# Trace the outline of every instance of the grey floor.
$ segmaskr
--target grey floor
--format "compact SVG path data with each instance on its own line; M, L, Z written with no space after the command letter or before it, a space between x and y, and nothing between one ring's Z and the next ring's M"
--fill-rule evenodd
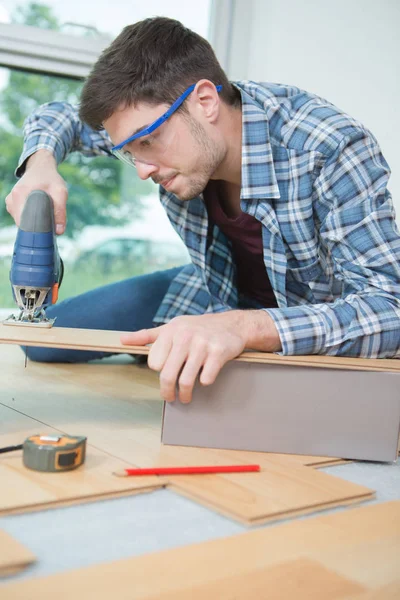
M108 561L116 560L240 533L249 529L174 493L165 489L141 495L27 514L0 518L0 527L31 549L38 559L36 563L18 575L7 578L8 582L46 575ZM400 499L400 460L396 464L359 462L324 468L323 470L347 480L367 486L377 491L377 497L369 503ZM352 509L338 508L324 512L329 513ZM275 527L277 523L261 526Z

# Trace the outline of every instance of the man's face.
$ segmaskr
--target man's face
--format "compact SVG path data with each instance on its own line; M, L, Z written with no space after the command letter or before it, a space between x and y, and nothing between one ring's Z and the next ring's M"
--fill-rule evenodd
M159 184L182 200L189 200L199 195L204 189L223 159L225 151L221 139L212 132L206 120L203 123L189 113L178 111L152 133L137 139L123 147L123 152L128 152L134 157L138 174L143 179L151 178L155 183ZM152 123L170 107L166 105L153 106L142 103L116 112L103 123L114 144L118 144L136 132Z

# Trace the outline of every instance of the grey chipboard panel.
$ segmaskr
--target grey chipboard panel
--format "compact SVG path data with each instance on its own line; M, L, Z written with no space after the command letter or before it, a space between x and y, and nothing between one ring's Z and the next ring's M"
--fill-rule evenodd
M395 461L398 452L400 421L400 374L394 373L268 365L256 363L231 362L225 366L212 386L206 387L196 384L192 402L186 405L176 401L165 405L163 421L162 441L166 444L324 456L380 461Z

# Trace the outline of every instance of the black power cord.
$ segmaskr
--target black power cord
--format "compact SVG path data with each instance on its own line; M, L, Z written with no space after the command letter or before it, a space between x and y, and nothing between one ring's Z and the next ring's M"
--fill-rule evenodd
M0 454L12 451L20 450L23 449L23 445L21 444L19 445L17 445L0 448Z

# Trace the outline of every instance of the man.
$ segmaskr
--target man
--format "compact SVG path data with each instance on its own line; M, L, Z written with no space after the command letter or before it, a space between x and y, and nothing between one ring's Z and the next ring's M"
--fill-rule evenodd
M292 86L228 81L208 43L175 20L154 17L125 28L98 60L84 86L79 113L69 104L49 103L27 119L24 150L17 173L22 176L5 202L17 223L23 203L30 190L43 188L54 198L59 234L65 226L66 187L55 167L74 149L89 154L113 154L137 169L138 175L160 184L160 199L172 223L189 250L192 263L182 268L123 281L63 302L47 312L58 317L58 325L133 331L122 336L122 343L136 345L153 344L148 358L149 367L160 372L161 394L167 400L174 400L176 385L182 402L189 402L197 375L204 386L212 383L223 365L247 348L286 354L320 354L394 358L400 350L400 238L395 223L391 197L386 187L390 172L374 136L361 124L321 98ZM99 354L57 350L29 349L27 354L34 360L90 360Z

